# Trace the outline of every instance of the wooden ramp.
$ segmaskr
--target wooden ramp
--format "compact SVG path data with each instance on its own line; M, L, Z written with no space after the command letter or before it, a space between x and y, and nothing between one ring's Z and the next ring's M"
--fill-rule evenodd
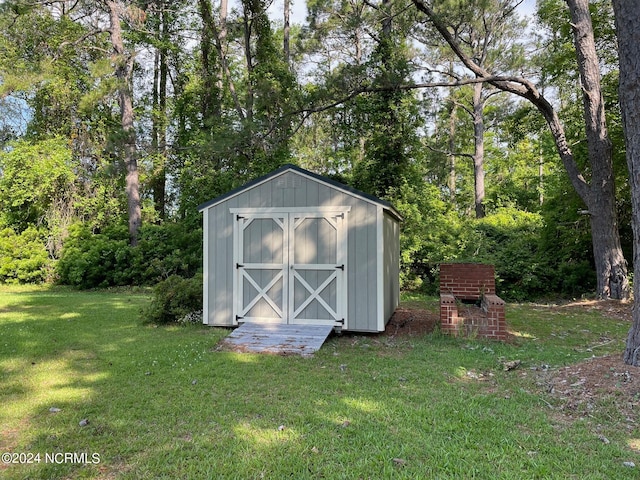
M246 322L236 329L222 341L221 347L238 352L267 353L285 355L296 355L309 356L319 349L333 329L331 325L303 325L277 324Z

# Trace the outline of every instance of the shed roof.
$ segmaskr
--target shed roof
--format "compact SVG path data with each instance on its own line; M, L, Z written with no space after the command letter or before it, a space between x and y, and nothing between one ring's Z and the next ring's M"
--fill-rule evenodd
M286 164L270 173L258 178L198 206L198 211L203 211L235 196L251 188L255 187L289 171L292 171L332 187L359 198L365 201L382 206L389 214L397 220L401 221L402 217L392 204L373 195L364 192L339 182L307 170L292 164Z

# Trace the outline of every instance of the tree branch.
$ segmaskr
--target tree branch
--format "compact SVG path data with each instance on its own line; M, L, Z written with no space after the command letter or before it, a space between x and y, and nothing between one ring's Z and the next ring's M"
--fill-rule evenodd
M474 158L473 154L469 154L465 153L457 152L446 151L434 148L428 144L423 145L431 151L437 153L443 154L447 156L463 157L467 158L472 159Z
M532 82L522 77L502 76L492 75L486 70L471 59L464 51L444 23L425 0L412 0L417 9L426 15L436 29L463 64L477 77L499 89L519 96L531 102L544 117L554 138L558 152L572 184L578 194L588 206L591 202L590 187L577 166L572 152L567 142L563 126L555 110L551 104L538 90Z
M317 113L331 109L345 103L362 94L369 93L377 93L396 90L411 90L427 88L445 87L450 88L476 84L479 83L505 82L517 77L489 75L485 77L462 78L454 82L429 82L413 83L401 85L379 86L377 87L363 86L354 90L348 94L332 102L325 105L309 107L292 112L290 114L311 113Z
M57 53L54 57L54 61L58 59L62 56L64 47L71 46L77 46L85 42L88 38L96 36L102 33L110 33L110 28L101 28L88 32L77 39L73 41L67 41L61 42L57 49ZM105 52L106 50L95 47L99 50Z

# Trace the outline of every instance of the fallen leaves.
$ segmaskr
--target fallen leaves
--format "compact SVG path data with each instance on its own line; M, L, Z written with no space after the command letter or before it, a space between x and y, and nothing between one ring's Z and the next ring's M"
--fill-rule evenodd
M510 361L504 361L502 365L503 365L503 370L506 371L510 371L518 368L521 364L521 360L514 360Z

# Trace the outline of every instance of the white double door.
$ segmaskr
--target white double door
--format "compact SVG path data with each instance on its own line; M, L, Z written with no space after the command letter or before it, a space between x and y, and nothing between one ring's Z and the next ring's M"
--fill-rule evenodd
M349 207L341 207L337 209L320 207L315 209L294 210L274 209L230 209L234 217L234 316L237 323L248 322L268 322L341 326L345 329L346 293L346 217Z

